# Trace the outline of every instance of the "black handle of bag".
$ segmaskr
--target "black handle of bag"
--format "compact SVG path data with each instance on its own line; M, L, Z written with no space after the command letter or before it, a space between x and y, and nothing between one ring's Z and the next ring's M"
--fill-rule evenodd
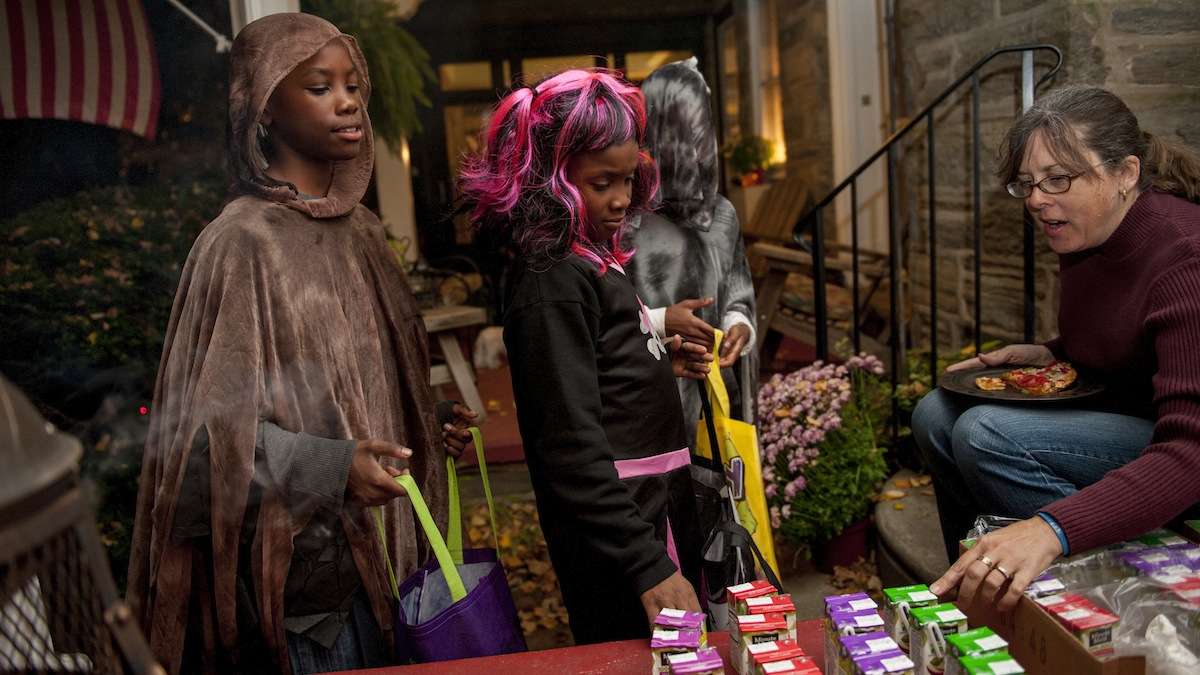
M713 453L712 459L717 462L717 469L724 480L725 476L723 455L718 442L715 426L712 416L711 403L703 380L697 380L701 400L702 412L705 419L707 432ZM773 585L780 594L785 592L778 576L770 567L761 551L746 528L735 522L731 521L726 524L735 528L734 534L745 538L764 573L769 583Z
M709 459L716 462L716 470L720 471L724 476L724 462L717 435L712 415L711 403L707 391L704 380L697 380L696 383L699 390L702 410L702 414L705 420L710 447L712 450L712 457Z

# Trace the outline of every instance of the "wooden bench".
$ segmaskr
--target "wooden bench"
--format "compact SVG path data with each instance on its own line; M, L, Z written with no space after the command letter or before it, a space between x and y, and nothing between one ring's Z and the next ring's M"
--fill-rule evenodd
M437 386L452 383L456 386L465 403L478 414L477 424L486 421L486 408L479 394L473 367L465 357L455 333L459 328L487 325L487 311L481 307L459 305L437 307L421 311L422 318L431 342L437 341L446 363L432 366L430 372L430 385Z

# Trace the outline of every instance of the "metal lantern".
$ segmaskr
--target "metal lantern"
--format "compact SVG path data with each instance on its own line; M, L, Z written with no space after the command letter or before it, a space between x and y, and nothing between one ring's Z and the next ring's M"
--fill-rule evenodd
M128 606L120 599L80 481L78 467L82 451L79 440L58 430L42 417L26 397L0 375L0 673L80 672L85 673L163 673L163 669L156 664Z

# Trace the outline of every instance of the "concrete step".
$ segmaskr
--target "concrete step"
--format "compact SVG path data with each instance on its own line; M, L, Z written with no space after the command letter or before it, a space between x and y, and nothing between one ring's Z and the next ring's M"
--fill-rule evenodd
M901 499L881 501L875 506L875 520L877 531L877 558L884 587L922 583L928 584L940 577L950 565L945 553L937 507L931 485L911 488L896 488L896 480L912 480L918 475L908 470L902 470L888 479L883 490L899 489L908 494Z

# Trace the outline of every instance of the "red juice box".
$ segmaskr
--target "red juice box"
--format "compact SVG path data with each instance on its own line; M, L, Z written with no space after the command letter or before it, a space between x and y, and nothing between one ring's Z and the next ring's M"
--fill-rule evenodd
M766 642L748 645L747 650L756 672L761 672L761 666L767 663L787 659L804 657L808 655L792 640L786 639L776 641Z
M783 615L775 614L755 614L737 616L737 624L741 639L739 644L730 646L730 657L735 670L739 673L749 673L753 663L750 648L755 645L770 642L776 642L789 636L786 620Z
M794 642L797 638L796 625L796 610L790 594L753 597L745 599L746 610L745 614L782 614L787 621L789 636Z
M764 664L757 672L766 675L822 675L821 668L810 658L806 657L790 658Z

